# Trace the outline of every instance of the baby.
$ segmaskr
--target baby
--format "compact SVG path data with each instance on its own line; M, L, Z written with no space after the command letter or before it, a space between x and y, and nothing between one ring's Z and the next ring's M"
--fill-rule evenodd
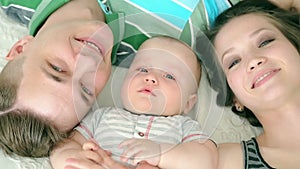
M72 165L69 159L66 165L66 159L73 158L76 151L82 151L82 146L91 139L104 149L111 152L113 157L121 162L126 162L131 165L135 165L141 161L145 161L152 165L162 168L178 169L187 168L213 168L216 164L216 149L215 145L201 129L199 123L184 115L188 113L193 107L197 100L197 91L201 74L201 66L196 56L189 46L182 42L172 38L164 36L158 36L145 41L139 49L129 69L122 86L121 93L123 108L114 107L102 108L88 114L76 129L73 137L60 145L52 154L51 161L54 167L59 166ZM93 158L86 156L82 160L86 159L96 163L98 157Z

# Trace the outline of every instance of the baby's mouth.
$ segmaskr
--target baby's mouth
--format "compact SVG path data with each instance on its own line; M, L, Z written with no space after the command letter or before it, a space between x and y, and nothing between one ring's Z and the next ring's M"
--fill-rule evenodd
M142 89L137 91L139 92L149 94L153 96L157 96L151 91L153 90L146 88Z

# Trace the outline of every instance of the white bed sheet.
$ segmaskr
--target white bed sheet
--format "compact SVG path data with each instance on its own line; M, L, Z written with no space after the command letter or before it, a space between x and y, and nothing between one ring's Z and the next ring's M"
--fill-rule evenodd
M198 120L206 131L211 135L212 139L218 143L227 142L239 142L242 140L248 139L260 133L259 129L251 127L246 121L241 119L235 115L228 109L222 108L215 105L215 99L214 101L215 94L208 85L207 80L202 80L199 89L199 102L195 109L199 111L191 112L191 116ZM1 20L0 25L0 71L6 63L5 57L9 50L9 49L16 41L27 33L27 28L23 25L18 24L9 18L0 10L0 16ZM26 158L15 156L10 157L3 154L0 149L0 167L7 169L40 169L42 168L47 169L51 168L48 158ZM124 76L127 70L123 68L114 68L114 71L108 84L98 99L99 106L103 106L118 105L119 103L117 94L116 89L120 84L120 77ZM206 74L202 75L205 77Z

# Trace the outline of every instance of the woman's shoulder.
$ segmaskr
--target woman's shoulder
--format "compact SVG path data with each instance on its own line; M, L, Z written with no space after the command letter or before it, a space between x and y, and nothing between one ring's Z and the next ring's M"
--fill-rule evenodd
M243 153L241 144L237 143L222 143L218 145L219 161L218 169L239 169L243 168Z

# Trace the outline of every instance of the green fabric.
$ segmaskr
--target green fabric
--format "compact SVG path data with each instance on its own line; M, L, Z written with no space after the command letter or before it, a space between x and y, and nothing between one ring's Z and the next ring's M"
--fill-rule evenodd
M68 0L43 0L39 5L35 12L35 13L32 18L29 25L29 31L30 35L35 35L39 29L40 27L44 22L50 14L51 14L57 9L66 3L70 1Z
M51 13L52 13L57 9L66 3L70 1L68 0L0 0L0 5L3 6L15 5L24 7L29 8L35 10L36 8L36 10L33 16L30 21L29 26L29 34L31 35L35 35L40 27Z
M199 31L209 29L208 19L206 13L205 6L202 0L200 0L195 8L191 14L189 21L185 23L184 29L176 29L172 26L168 24L164 23L156 17L152 15L147 13L139 8L137 8L126 1L122 0L107 0L106 5L110 7L112 14L123 13L125 17L125 25L124 36L122 42L123 46L127 47L127 49L121 49L118 53L128 53L129 56L131 52L135 52L144 41L149 38L153 36L160 35L165 35L173 37L181 40L185 42L189 45L193 47L194 46L195 38ZM113 60L113 64L117 65L121 63L126 56L119 56L122 54L118 55L116 60ZM107 19L107 23L111 23L111 20ZM176 19L180 21L180 18L173 18ZM130 65L125 65L126 68ZM116 58L114 55L111 57Z
M240 1L242 0L230 0L233 5L234 5Z
M25 7L32 9L36 9L39 4L40 4L41 0L0 0L0 6L8 6L12 4L13 4Z
M140 30L133 26L125 22L125 30L124 37L123 41L129 43L137 50L140 45L144 40L149 38L152 36L159 34L163 34L171 36L177 38L179 38L180 34L180 31L173 28L169 25L160 23L162 21L158 19L133 6L127 5L129 4L125 1L121 0L108 0L107 3L110 7L113 13L117 13L121 12L125 14L126 18L124 19L127 21L133 21L133 23L138 23L138 24L141 28L147 32L147 34L141 32ZM159 27L152 25L160 25ZM109 20L106 22L110 22Z
M110 9L113 14L121 13L124 14L125 28L124 32L124 36L119 49L117 59L113 60L113 64L120 65L124 58L129 56L132 52L136 52L141 44L147 39L153 36L161 35L165 35L173 37L181 40L185 42L193 48L195 47L196 40L195 39L197 35L201 34L201 31L208 30L211 25L209 15L207 9L203 0L199 0L194 9L193 9L188 21L182 21L185 23L183 27L179 29L175 28L171 25L166 23L162 23L161 16L154 13L146 13L144 8L140 6L136 7L135 0L130 0L126 1L122 0L107 0L106 4ZM241 0L230 0L231 2L225 0L221 0L223 4L227 4L230 8L231 4L235 4ZM216 10L210 8L211 11L216 13L221 12L221 7ZM178 20L178 24L181 22L180 18L173 18L174 20ZM107 18L107 22L109 23L112 21ZM214 0L218 3L220 1ZM128 67L128 65L124 67Z
M114 44L112 52L112 57L111 59L112 63L115 63L117 58L116 59L117 54L116 54L121 41L124 35L124 29L125 31L124 24L124 14L122 13L118 13L116 14L110 14L105 16L106 22L109 21L108 24L113 33L114 37Z

